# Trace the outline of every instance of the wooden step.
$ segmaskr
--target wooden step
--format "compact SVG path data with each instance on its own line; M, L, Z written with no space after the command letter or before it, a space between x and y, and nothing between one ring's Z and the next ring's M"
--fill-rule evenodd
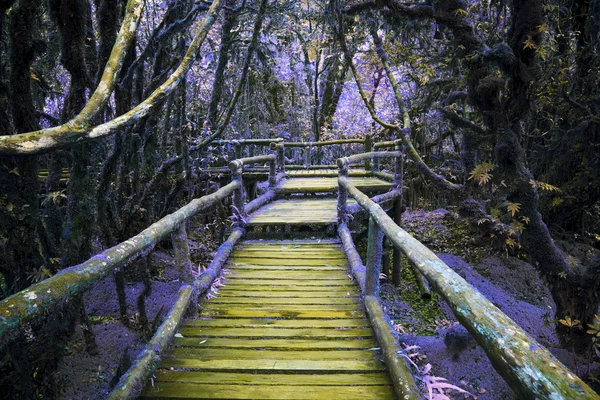
M306 350L333 350L356 349L369 349L378 347L374 338L339 338L327 340L315 339L266 339L244 338L208 338L186 337L175 337L173 341L173 346L190 347L215 348L238 348L250 350L267 349Z
M252 319L196 319L186 323L186 327L209 327L232 328L236 327L241 328L269 327L278 328L331 328L342 329L350 327L365 327L370 326L370 322L365 319L331 319L327 320L319 319L298 319L290 320L269 318L261 319L256 318Z
M359 303L359 299L345 296L343 297L312 297L314 298L284 296L280 297L248 297L232 296L228 294L227 296L220 296L214 299L209 300L206 304L234 304L247 305L251 307L255 305L354 305Z
M360 350L344 350L328 351L316 350L298 351L276 350L261 350L249 351L242 349L230 349L188 348L176 347L167 352L164 357L168 357L207 360L329 360L353 360L372 361L381 356L376 351Z
M303 328L299 329L262 327L256 328L218 328L210 327L204 328L186 326L181 329L180 334L184 337L199 337L203 338L214 337L231 337L254 338L268 338L313 339L346 338L355 338L359 337L364 338L373 337L373 332L370 328L349 328L345 329L329 328Z
M329 374L324 375L302 374L297 373L291 374L263 374L220 372L221 373L172 370L160 370L155 373L154 383L162 382L200 383L209 384L242 384L246 383L259 385L290 386L325 386L340 385L363 386L383 386L390 385L391 383L387 374L383 373Z
M154 398L163 399L171 398L182 399L263 399L296 400L370 400L393 399L393 390L390 385L374 386L329 386L295 385L286 386L282 385L248 385L240 386L240 384L185 384L166 382L162 382L144 389L142 397L148 399Z

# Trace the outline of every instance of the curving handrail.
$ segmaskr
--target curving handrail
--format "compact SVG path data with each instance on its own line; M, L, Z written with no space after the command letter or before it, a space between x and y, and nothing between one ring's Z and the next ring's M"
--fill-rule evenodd
M131 261L155 245L161 240L178 229L182 223L199 212L206 209L230 195L240 187L240 182L232 182L213 193L194 200L173 213L168 215L151 225L143 231L127 240L94 256L81 264L63 270L53 276L7 298L0 302L0 347L6 345L12 337L16 336L24 323L42 315L70 297L82 293L91 288L94 283L105 277L111 272Z
M370 245L381 246L382 233L392 242L427 279L434 288L447 302L462 325L466 327L484 350L495 368L515 392L527 399L598 399L598 395L588 386L526 332L449 267L430 250L400 227L390 218L382 208L359 190L344 176L338 176L340 192L355 199L359 205L368 212L370 217L369 230ZM365 274L365 295L370 296L378 294L379 265L377 261L377 255L369 254Z

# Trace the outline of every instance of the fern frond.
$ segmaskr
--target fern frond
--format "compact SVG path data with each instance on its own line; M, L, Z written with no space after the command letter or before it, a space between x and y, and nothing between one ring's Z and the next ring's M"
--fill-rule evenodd
M493 176L490 172L491 172L493 168L493 164L490 162L484 162L477 165L470 173L468 180L474 180L480 185L486 184L490 181Z

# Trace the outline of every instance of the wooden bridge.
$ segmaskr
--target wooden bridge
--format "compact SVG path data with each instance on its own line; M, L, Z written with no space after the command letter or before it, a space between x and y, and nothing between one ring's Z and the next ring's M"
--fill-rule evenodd
M337 166L314 167L306 160L304 168L286 165L286 147L300 146L279 141L268 143L274 154L242 157L240 141L236 144L237 158L229 163L230 182L216 192L193 201L124 242L0 302L0 348L20 335L24 324L44 317L71 296L85 292L96 283L170 235L182 283L177 302L130 369L122 377L109 398L184 399L416 399L424 397L397 345L379 301L379 279L384 235L395 246L394 259L406 256L418 275L445 299L457 317L487 353L494 366L521 398L550 399L597 399L597 395L545 349L425 247L400 228L388 214L400 215L404 155L398 142L378 144L381 149L394 147L393 151L371 152L370 140L364 140L365 152L337 159ZM205 272L195 279L191 274L185 221L230 196L234 222L230 237L221 245ZM348 224L359 224L362 216L369 219L368 249L365 264L356 250ZM247 179L256 180L258 175L266 180L263 193L250 200L246 195ZM301 239L301 229L325 229L329 238ZM216 296L200 301L217 279L221 285ZM276 230L279 240L256 240L266 230ZM380 162L386 162L391 172L380 171ZM325 144L313 142L303 147L319 147Z

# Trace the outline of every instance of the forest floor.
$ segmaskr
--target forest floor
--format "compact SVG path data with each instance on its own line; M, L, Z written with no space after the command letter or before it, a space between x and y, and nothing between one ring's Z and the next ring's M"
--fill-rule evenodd
M486 240L475 240L468 224L449 211L440 209L433 211L407 211L403 216L403 227L435 252L445 262L572 370L587 381L600 373L600 365L584 357L575 357L572 352L560 348L554 331L555 305L536 271L530 264L493 248ZM384 308L390 317L401 345L419 369L419 375L444 378L451 384L469 392L473 397L462 394L455 390L445 392L450 399L477 398L481 400L503 399L516 399L515 394L495 371L484 352L456 320L449 307L434 292L430 300L422 299L410 267L404 264L401 283L398 288L383 280L381 294ZM121 323L114 279L107 278L86 295L86 307L99 350L97 355L86 354L82 330L78 327L70 340L56 374L61 400L72 399L82 400L106 398L122 374L143 348L146 341L140 333L136 301L145 287L133 273L126 285L128 315L131 316L127 327ZM146 300L146 309L149 321L157 325L175 301L180 284L177 280L174 263L168 254L157 251L151 255L152 293ZM201 243L199 239L191 244L192 258L196 265L206 265L217 243ZM576 257L594 250L574 252ZM196 232L199 237L207 238L206 232Z
M569 368L598 390L598 385L592 385L600 372L600 365L596 356L576 356L571 351L561 348L554 329L554 318L565 318L555 315L555 305L548 290L533 266L500 250L493 249L489 240L475 238L467 223L448 210L439 209L429 212L421 210L404 212L401 224L405 229L435 252L445 263L479 291ZM404 264L401 285L397 288L388 283L382 284L382 297L385 309L393 322L400 343L407 351L422 373L446 379L449 383L469 392L473 397L451 390L446 393L451 398L477 398L481 400L516 399L516 395L494 369L483 350L458 322L445 302L435 292L430 300L422 300L411 269ZM592 259L597 251L590 246L579 246L563 244L563 248L571 248L570 256L579 261L587 261L578 258Z

